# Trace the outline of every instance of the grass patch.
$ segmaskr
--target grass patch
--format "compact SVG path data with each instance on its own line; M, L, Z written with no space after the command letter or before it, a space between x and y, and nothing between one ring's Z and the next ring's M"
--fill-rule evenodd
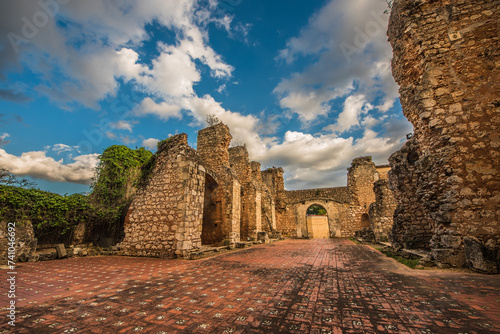
M420 259L416 258L410 259L405 258L391 251L382 251L379 249L377 249L387 256L392 258L406 266L410 268L415 269L416 267L419 263Z
M361 244L361 242L356 239L352 237L347 238L354 243L357 244Z

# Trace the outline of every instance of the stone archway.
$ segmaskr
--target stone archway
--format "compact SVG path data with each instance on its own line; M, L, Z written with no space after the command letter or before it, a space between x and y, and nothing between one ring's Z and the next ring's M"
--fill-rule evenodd
M321 206L326 209L328 222L328 226L330 237L341 237L341 229L339 215L339 206L341 204L325 199L313 199L311 200L303 201L290 205L292 206L295 217L297 236L300 237L308 237L307 218L307 214L306 216L307 209L313 205L317 205Z
M330 238L330 233L327 211L323 206L316 204L312 204L306 211L306 215L307 235L310 238L315 239Z

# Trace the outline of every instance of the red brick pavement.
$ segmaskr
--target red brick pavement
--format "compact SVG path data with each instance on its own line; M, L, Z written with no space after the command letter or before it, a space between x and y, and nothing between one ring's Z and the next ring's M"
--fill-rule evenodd
M500 282L498 274L490 276L455 272L411 270L366 246L356 245L346 239L317 239L313 240L289 240L195 261L121 257L92 257L21 264L17 271L17 310L16 327L8 326L5 307L1 310L0 333L278 333L500 333ZM2 271L0 286L3 292L7 289L6 272ZM0 307L8 305L7 295L2 293L0 300Z

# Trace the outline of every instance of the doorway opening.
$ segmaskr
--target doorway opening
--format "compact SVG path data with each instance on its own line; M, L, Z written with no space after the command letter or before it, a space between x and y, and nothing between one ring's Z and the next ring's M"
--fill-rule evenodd
M361 217L361 228L365 228L370 227L370 224L369 215L365 213Z
M211 245L221 241L222 221L221 202L218 198L218 185L214 178L208 174L206 174L204 199L203 218L201 238L202 245Z
M316 204L312 204L306 211L307 232L309 238L317 239L320 238L330 238L330 231L329 227L327 210L323 206Z

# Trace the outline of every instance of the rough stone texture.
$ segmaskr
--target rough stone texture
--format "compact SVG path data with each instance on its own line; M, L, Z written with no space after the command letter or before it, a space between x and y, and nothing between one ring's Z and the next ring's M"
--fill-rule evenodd
M389 187L389 181L384 178L375 182L373 188L375 195L375 202L370 205L369 210L369 217L370 227L373 232L376 241L387 241L393 226L393 218L394 212L397 206L397 203Z
M38 259L35 255L37 244L32 224L28 221L24 221L15 223L15 235L16 239L14 262L22 262L35 261ZM9 237L8 232L8 223L5 221L0 221L0 265L6 265L8 262L8 247L9 249L8 241Z
M226 125L219 123L219 124L203 129L198 132L197 151L202 161L205 163L208 168L217 173L221 172L223 167L230 167L229 152L229 146L232 138L229 129Z
M187 145L187 135L181 134L170 138L158 151L154 157L155 163L147 184L137 191L127 214L124 226L125 238L119 246L122 255L165 257L185 256L205 245L237 244L241 240L255 240L260 232L274 236L309 237L305 213L312 204L322 205L328 211L328 232L331 237L353 236L355 231L370 226L368 207L376 199L372 183L381 177L370 157L354 159L348 173L349 187L288 191L284 189L283 169L274 167L261 171L259 162L249 161L248 152L244 146L229 148L231 137L228 126L218 124L198 132L198 152Z
M376 236L371 228L367 227L368 228L364 228L355 232L355 238L360 241L368 243L376 241Z
M371 157L361 157L353 160L350 168L348 168L348 178L347 185L352 195L352 201L368 210L370 204L375 202L375 194L373 190L373 185L377 178L377 173L375 164L372 161Z
M195 151L187 145L187 135L181 134L173 137L159 149L156 155L156 163L147 186L139 190L130 207L125 222L125 238L122 244L122 248L126 249L130 255L147 256L172 256L176 254L182 254L192 248L201 247L201 239L206 170Z
M57 244L55 248L57 252L57 257L60 258L64 258L68 255L67 254L64 244Z
M353 160L352 164L348 171L348 187L312 189L293 191L286 191L283 218L278 220L278 228L285 236L302 237L307 237L306 211L310 206L315 204L324 207L327 212L331 237L353 237L357 231L370 226L370 218L368 214L369 205L375 202L374 181L381 179L377 169L370 157L362 157ZM383 217L378 218L378 214L391 215L388 204L390 193L386 192L382 202L378 205L387 209L374 212L371 218L389 225L389 221ZM380 239L387 238L387 232L388 228L378 230ZM388 171L384 166L381 170L382 175Z
M394 214L394 219L392 231L390 235L390 240L395 248L429 248L433 232L434 223L421 202L415 200L419 181L422 170L416 166L423 161L416 161L415 159L419 153L418 147L414 138L411 138L400 151L392 155L389 159L392 167L390 174L390 186L398 204Z
M499 28L500 0L463 1L395 0L392 8L388 32L389 40L394 50L392 65L393 75L400 88L400 98L404 114L414 126L414 138L403 149L391 157L392 173L391 184L399 203L395 216L393 240L399 245L417 238L416 247L429 247L439 263L461 266L469 263L473 268L476 262L468 259L464 251L464 237L472 236L484 245L489 242L498 246L500 222L500 165L499 161L500 85ZM415 229L412 219L407 215L415 215Z
M252 164L249 160L248 156L248 152L245 146L239 146L235 147L229 148L230 166L235 172L241 185L241 208L240 237L243 240L254 239L256 232L261 230L261 192L262 186L260 182L260 179L256 180L254 178L257 172L260 173L260 164L256 163Z
M487 247L480 241L476 238L467 236L464 239L464 243L465 255L467 263L470 267L482 272L491 273L497 274L500 273L500 250L497 246L495 250Z

